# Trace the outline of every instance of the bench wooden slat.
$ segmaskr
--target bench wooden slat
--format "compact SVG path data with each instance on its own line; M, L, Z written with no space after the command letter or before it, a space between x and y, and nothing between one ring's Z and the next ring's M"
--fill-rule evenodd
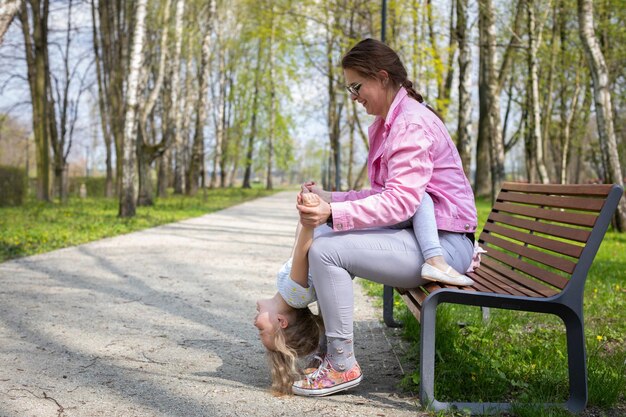
M538 294L518 284L502 278L505 278L495 271L485 268L481 268L476 271L476 276L477 282L481 282L487 281L497 286L499 290L494 292L501 293L505 293L513 295L537 296ZM499 275L500 279L497 279Z
M481 285L483 287L488 289L487 293L488 292L498 293L511 294L507 289L501 287L495 283L490 280L489 277L480 270L477 270L475 284Z
M502 283L510 286L529 297L538 297L542 298L556 294L557 290L515 272L511 270L499 263L494 261L489 260L479 269L483 269L487 275L488 274Z
M489 257L497 260L508 266L520 271L537 279L560 289L563 289L568 282L568 279L552 272L526 262L518 258L515 258L505 253L501 252L495 248L487 247L489 253ZM520 284L525 285L525 282L520 282ZM534 290L538 288L530 287ZM506 275L506 272L500 272Z
M553 194L566 195L589 195L606 197L613 186L610 184L571 184L567 185L563 184L532 184L522 183L504 182L501 190L519 191L524 192L545 194L550 191L545 190L553 190Z
M541 222L535 220L531 220L523 218L515 217L502 213L496 212L492 212L489 216L490 219L499 223L504 223L531 231L542 233L579 242L586 242L590 235L590 231L583 229L577 229L565 226Z
M484 266L496 271L506 277L510 280L533 291L537 294L544 297L555 295L557 290L520 274L509 267L486 257L485 256L481 262L481 268Z
M575 258L579 257L584 247L535 235L505 227L499 225L488 221L484 226L483 233L487 231L511 238L525 243Z
M521 205L517 204L501 202L496 202L493 207L493 210L522 215L533 218L554 221L560 223L588 227L592 227L595 223L597 216L591 214L568 212L566 217L562 211Z
M497 237L490 234L485 234L480 237L485 243L502 248L536 261L548 266L558 269L569 274L573 273L576 263L566 259L557 257L548 253L514 243Z
M558 208L583 210L599 212L604 204L603 200L593 198L560 196L528 194L513 192L500 192L497 198L498 201L504 201L528 204L544 207L546 206Z

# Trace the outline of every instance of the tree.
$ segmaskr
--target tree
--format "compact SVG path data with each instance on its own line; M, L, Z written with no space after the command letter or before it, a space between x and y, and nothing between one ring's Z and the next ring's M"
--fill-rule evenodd
M141 206L149 206L154 204L154 190L151 173L151 166L156 159L162 156L170 144L167 133L169 122L165 113L161 119L165 129L160 141L156 141L155 135L149 133L147 128L148 118L153 112L161 91L166 75L165 66L168 54L168 29L171 0L166 0L163 9L163 20L160 45L158 49L159 56L155 79L147 98L145 97L138 103L139 125L137 140L137 157L139 172L139 187L137 204ZM149 78L148 73L141 78ZM142 66L143 70L147 70L146 66Z
M182 88L180 86L181 56L183 37L183 18L185 6L185 0L177 0L176 7L174 41L175 42L174 53L171 66L171 84L172 88L169 120L169 124L173 129L174 155L175 159L174 184L174 194L182 194L184 190L184 164L185 164L182 129L182 112L180 108Z
M6 0L0 4L0 45L2 44L4 35L8 29L15 16L17 15L19 11L22 6L22 0Z
M50 142L53 153L54 186L55 196L60 198L61 202L66 202L68 195L67 170L68 164L68 156L72 146L76 124L79 118L79 112L81 96L90 87L86 81L91 65L87 68L81 68L81 64L90 56L85 53L73 62L69 52L73 49L72 38L75 34L75 29L72 24L73 11L73 1L69 0L67 12L67 26L65 34L65 43L63 47L59 46L62 66L60 70L60 76L56 76L55 71L49 70L53 81L49 86L48 97L49 115L54 118L58 113L58 120L50 120ZM77 81L79 85L75 86Z
M470 91L471 85L471 52L467 34L468 30L467 26L468 16L467 6L469 5L467 0L456 0L456 6L457 18L456 31L459 53L458 59L459 69L459 106L457 136L457 146L466 176L470 177L471 147L471 112L472 112Z
M543 143L544 138L541 129L541 113L539 99L539 88L538 59L537 55L542 33L543 25L539 25L540 29L537 32L535 5L534 0L526 0L528 32L528 54L529 90L528 88L530 115L530 131L528 147L530 151L527 161L527 170L529 181L533 183L537 182L537 178L543 184L550 182L544 160Z
M122 186L119 203L119 216L125 218L134 216L136 212L137 186L136 160L137 128L137 117L139 90L139 81L143 63L143 51L147 0L138 0L136 5L132 46L127 83L126 102L126 111L124 129L122 170Z
M25 50L32 107L33 128L36 150L37 182L36 194L39 200L50 201L50 179L49 175L50 165L50 117L55 118L49 114L50 107L48 102L49 78L47 27L49 8L49 0L28 0L21 9L19 14L25 43Z
M211 39L216 5L215 0L211 0L207 8L208 13L207 24L203 38L202 47L201 65L199 71L199 95L196 110L196 119L194 136L192 148L186 192L190 195L195 195L198 190L198 180L201 175L203 187L205 185L204 152L204 135L203 131L207 113L210 72Z
M499 79L497 73L496 39L494 10L492 0L479 0L479 15L481 54L482 56L480 60L481 68L484 77L485 91L484 95L486 118L486 129L489 139L489 151L491 171L491 190L492 202L495 202L496 193L500 190L505 175L504 166L504 149L500 124L500 94Z
M613 121L612 105L607 66L594 30L593 7L591 0L578 0L578 9L579 31L585 54L591 74L598 132L602 153L606 168L604 182L615 183L623 185L623 178L621 170ZM626 199L622 198L615 217L615 226L620 231L624 231L626 227Z
M119 197L121 190L121 181L125 118L125 101L124 94L126 90L125 77L127 73L127 62L129 46L129 35L133 11L131 2L98 1L91 0L92 12L94 52L98 85L102 133L105 142L106 154L106 196L113 196L113 188ZM114 146L116 168L115 173L115 180L112 166L113 156L112 146Z

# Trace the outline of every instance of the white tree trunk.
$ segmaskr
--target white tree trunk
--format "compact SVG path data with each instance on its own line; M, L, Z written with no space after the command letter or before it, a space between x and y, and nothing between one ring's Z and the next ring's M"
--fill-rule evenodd
M216 24L217 39L219 44L218 51L219 78L218 76L218 93L216 102L214 103L214 107L217 111L215 118L215 142L213 162L210 184L211 189L217 187L218 178L218 171L222 163L222 150L224 135L224 120L225 114L224 109L226 97L225 98L226 86L225 61L225 46L221 44L222 34L222 26L218 21Z
M479 0L479 24L484 27L480 32L482 36L480 40L481 48L486 48L484 61L486 78L485 82L487 89L485 97L486 103L487 120L490 146L489 149L491 164L492 201L495 202L495 198L500 189L505 176L504 165L504 148L502 140L502 135L500 127L500 99L499 95L500 91L497 69L497 56L496 49L497 45L494 10L492 0Z
M534 0L526 0L527 12L527 20L529 37L528 60L530 82L529 101L530 113L531 155L533 160L530 165L536 167L539 181L545 184L549 182L547 170L544 162L543 139L541 129L541 113L539 99L539 88L538 65L537 53L539 46L539 37L536 30L536 18ZM533 179L533 174L529 176Z
M185 163L182 131L182 113L180 109L179 98L182 89L180 87L180 71L183 28L183 19L185 4L185 0L177 0L176 6L175 27L175 44L172 68L172 74L171 78L172 82L171 103L171 112L170 119L174 125L174 141L175 157L174 180L174 192L177 194L182 194L184 189L184 169Z
M212 25L215 14L215 9L216 5L215 0L211 0L209 4L209 10L208 25L203 39L201 64L199 78L199 95L194 137L190 164L187 193L194 195L198 189L198 178L201 176L204 180L204 136L203 132L207 114L209 84L210 72L211 37L213 29Z
M119 217L131 217L135 215L137 194L136 153L137 117L139 81L140 75L143 64L143 50L147 0L138 0L136 5L135 18L135 27L127 81L126 110L124 126L122 173L122 191L120 196Z
M614 127L608 69L598 41L596 37L594 29L592 0L578 0L578 14L580 30L580 36L589 68L592 76L596 116L599 138L604 158L607 164L607 178L603 178L605 182L616 183L623 186L623 177L620 165L615 132ZM626 199L622 198L619 205L616 220L617 229L623 232L626 227Z
M4 0L0 2L0 45L2 44L4 35L8 29L11 23L18 12L22 4L22 0Z

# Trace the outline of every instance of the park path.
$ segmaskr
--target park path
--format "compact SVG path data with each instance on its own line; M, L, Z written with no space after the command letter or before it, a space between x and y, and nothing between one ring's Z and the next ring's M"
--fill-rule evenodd
M197 218L0 264L0 416L416 416L419 410L411 393L401 393L398 385L407 366L399 358L405 346L395 331L380 325L380 314L356 284L355 335L357 354L365 376L363 383L352 390L326 398L274 397L268 393L269 373L253 321L256 299L274 294L276 271L289 254L297 219L294 192L284 192Z

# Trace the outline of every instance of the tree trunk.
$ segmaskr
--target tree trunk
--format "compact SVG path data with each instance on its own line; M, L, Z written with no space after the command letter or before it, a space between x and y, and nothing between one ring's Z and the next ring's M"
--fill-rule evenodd
M466 176L470 178L471 148L471 115L472 111L470 90L471 86L471 55L470 46L467 35L467 0L457 0L456 5L457 18L456 35L459 52L458 60L459 66L459 107L457 137L457 146Z
M487 49L484 42L485 34L485 27L481 24L479 28L480 45L479 52L479 108L478 135L476 147L476 166L474 184L474 191L476 196L485 197L491 195L491 184L489 132L488 116L487 97L487 82L488 78L486 61L487 57Z
M487 116L487 123L489 135L489 151L491 166L491 189L492 203L495 202L495 198L500 189L505 177L504 164L504 152L500 126L500 103L498 78L496 65L497 61L496 48L495 22L493 5L491 0L479 0L479 25L484 29L480 31L481 37L481 49L485 48L485 59L480 61L485 67L485 74L486 78L485 82L487 90L485 96Z
M539 37L536 32L536 18L534 0L526 0L528 32L529 36L528 55L529 81L530 86L529 90L530 122L530 154L534 161L533 165L537 168L538 181L545 184L550 182L544 160L544 147L541 129L541 111L539 101L539 85L537 52L539 47ZM534 173L529 177L534 178ZM532 179L531 182L536 182Z
M275 64L273 60L274 36L275 27L274 18L274 5L273 1L270 1L271 13L269 48L268 58L269 70L269 94L270 92L269 125L268 145L267 154L266 181L266 190L273 190L273 181L272 177L273 165L274 150L273 148L275 120L275 95L274 72Z
M174 167L174 194L182 194L184 191L184 169L185 163L182 131L182 120L183 116L180 107L180 103L179 99L181 95L180 78L181 55L183 35L183 19L185 4L185 0L177 0L176 6L175 25L174 37L175 41L174 55L172 60L171 73L172 86L171 91L170 123L173 128L174 142L174 149L173 153L175 161Z
M169 145L168 134L167 135L169 121L167 119L168 113L166 108L164 112L163 133L160 143L155 143L155 139L151 140L149 138L155 136L147 134L147 128L148 118L152 113L161 92L164 83L166 70L165 67L168 55L168 41L169 23L171 0L165 0L160 47L159 61L156 79L153 87L146 101L138 103L139 115L139 123L138 127L140 134L137 135L138 142L137 147L139 168L138 172L139 176L138 206L150 206L154 204L154 187L151 167L154 161L161 156Z
M92 26L92 37L94 48L94 56L96 71L98 90L98 101L102 133L105 144L105 150L106 154L105 161L106 168L105 191L105 197L109 198L113 196L113 180L112 157L112 134L108 122L110 115L110 110L107 106L105 99L106 93L106 88L104 84L104 77L102 68L103 64L103 60L101 56L102 52L100 46L100 41L97 30L97 17L96 13L95 0L91 0Z
M32 107L33 130L36 148L37 182L37 199L44 201L50 201L50 138L48 106L48 84L49 78L46 60L48 47L47 36L48 0L30 0L21 8L20 17L25 43L25 48ZM31 35L29 16L29 5L31 10L33 26Z
M578 15L580 30L580 36L592 77L598 133L602 151L605 156L608 178L604 178L605 182L619 184L623 186L624 182L619 160L616 137L614 128L612 107L607 66L595 33L593 19L593 8L591 0L578 0ZM616 229L623 232L626 227L626 199L622 197L614 221Z
M143 49L147 0L138 0L136 6L132 51L127 83L126 104L126 112L124 128L122 171L122 189L120 194L119 211L119 216L123 218L132 217L136 214L137 183L136 163L137 127L137 117L139 89L139 78L143 64Z
M0 45L2 44L4 35L8 29L14 18L18 13L22 5L22 0L6 0L2 3L0 3Z
M102 127L106 142L112 140L115 153L115 194L120 197L122 183L121 178L122 170L125 117L125 76L128 72L128 51L130 50L129 39L130 28L134 10L130 2L100 1L97 8L97 19L98 27L94 29L94 37L98 37L99 51L99 57L101 80L100 100L102 100L101 110L106 109L103 114L107 128ZM109 154L109 164L113 156ZM113 172L112 166L106 170ZM94 14L94 25L96 25L96 19ZM95 8L93 2L91 8Z
M188 195L190 186L191 153L190 146L190 142L192 119L194 114L193 109L197 104L198 99L195 95L197 90L193 84L194 79L193 74L193 64L191 42L187 49L186 65L185 94L184 108L181 127L182 143L182 153L181 157L182 161L181 173L184 177L183 186L184 184L184 192Z
M205 182L204 157L204 138L203 129L206 121L210 72L209 62L210 58L210 49L213 18L215 14L215 0L211 0L209 7L208 26L205 34L203 38L202 49L202 55L199 79L199 96L196 114L197 114L195 126L194 139L189 170L187 194L194 195L198 192L198 180L202 179L203 187Z
M259 92L260 78L262 70L262 45L260 39L259 41L255 73L254 89L253 96L252 113L250 127L250 134L248 138L245 165L245 169L242 188L251 188L250 180L252 173L252 160L254 148L254 142L257 132L257 117Z
M223 179L224 173L222 168L223 160L224 119L225 115L224 109L226 102L226 81L225 58L226 52L221 44L218 48L219 71L218 84L218 96L216 105L217 113L215 123L215 143L211 177L210 180L210 188L217 188L217 182L218 170L220 175L220 186L224 187ZM219 43L222 34L220 33L222 29L220 24L216 24L216 28L218 33L217 38Z

